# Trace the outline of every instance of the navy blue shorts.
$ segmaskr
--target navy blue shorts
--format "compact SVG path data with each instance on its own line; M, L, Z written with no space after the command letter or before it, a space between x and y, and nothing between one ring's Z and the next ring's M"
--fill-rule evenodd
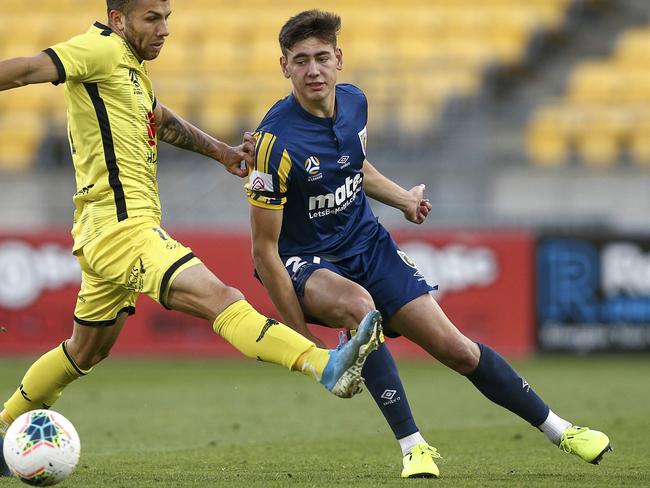
M335 261L314 255L283 256L282 259L289 274L298 297L303 298L306 283L312 273L321 268L327 269L360 285L368 291L385 322L403 306L422 295L439 288L429 285L408 256L397 247L387 230L380 226L379 230L368 249L363 253ZM399 337L397 333L388 329L384 323L384 334L389 337Z

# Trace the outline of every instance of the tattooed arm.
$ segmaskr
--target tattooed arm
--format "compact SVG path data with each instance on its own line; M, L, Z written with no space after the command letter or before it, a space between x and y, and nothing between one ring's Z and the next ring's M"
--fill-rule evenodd
M244 136L244 141L240 146L232 147L205 133L176 114L170 109L158 102L154 110L154 114L157 131L158 139L180 148L195 152L209 157L218 161L231 173L244 178L248 173L248 169L253 164L255 141L252 135L247 132ZM243 160L246 164L245 168L239 167Z

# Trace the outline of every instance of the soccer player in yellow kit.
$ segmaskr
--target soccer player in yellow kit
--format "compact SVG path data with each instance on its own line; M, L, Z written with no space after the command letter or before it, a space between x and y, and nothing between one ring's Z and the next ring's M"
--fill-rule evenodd
M194 127L156 100L144 62L157 58L169 33L167 24L171 9L170 0L107 0L108 26L97 22L86 32L34 56L0 61L0 91L35 83L65 84L69 138L78 189L74 195L73 251L82 268L82 282L75 309L72 336L33 364L0 413L0 441L9 424L25 411L52 406L67 385L90 372L92 367L107 357L129 315L134 314L137 296L143 292L166 307L210 320L215 331L248 357L281 365L314 378L337 396L349 397L360 391L362 380L360 372L367 355L377 346L381 328L379 312L370 312L359 325L361 333L338 350L322 349L290 328L259 314L248 304L240 291L224 284L187 248L161 229L161 211L156 180L157 140L206 155L222 163L228 171L243 178L249 170L240 168L242 160L251 165L255 140L247 134L242 145L232 148Z

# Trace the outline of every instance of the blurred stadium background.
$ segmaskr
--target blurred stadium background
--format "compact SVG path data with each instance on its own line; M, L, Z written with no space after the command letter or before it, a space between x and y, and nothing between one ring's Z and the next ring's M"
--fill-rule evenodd
M478 398L470 385L441 368L415 360L400 367L420 427L443 453L443 475L448 486L648 486L648 371L650 336L650 8L647 0L280 0L174 0L168 42L149 68L160 101L232 145L290 88L278 67L277 31L291 14L315 6L341 13L344 68L339 80L359 84L369 98L369 160L405 188L423 182L435 209L424 226L411 226L395 210L376 206L376 213L431 282L442 285L436 298L464 332L515 359L516 366L558 412L610 434L617 452L598 469L561 455L518 419ZM79 387L73 385L57 406L74 421L84 440L84 461L69 486L265 486L320 486L393 486L400 469L398 451L366 393L332 423L332 412L342 412L340 404L309 384L257 363L208 362L203 359L234 355L201 321L169 312L143 297L115 349L116 354L164 358L109 360ZM9 396L29 362L68 335L80 277L77 262L70 254L71 197L75 190L66 134L62 87L39 85L0 93L0 399ZM193 249L223 280L242 289L257 308L269 315L276 314L262 287L252 277L247 205L240 182L206 159L161 144L159 152L159 176L165 228ZM106 19L103 0L1 0L0 59L35 53ZM399 358L423 357L419 351L398 339L388 344ZM622 352L588 358L549 354L532 357L537 351ZM315 330L333 346L336 334Z
M442 304L467 332L491 342L508 354L525 355L539 348L588 351L603 349L650 350L650 54L650 7L647 0L397 0L383 2L322 0L317 7L337 11L344 18L340 44L344 53L344 69L339 80L358 84L369 96L369 160L406 188L423 181L435 209L424 227L409 226L397 211L379 206L375 210L432 281L440 283ZM43 324L63 335L54 323L69 317L79 274L67 250L74 185L65 128L65 111L61 87L38 85L0 93L0 321L13 330L0 337L0 351L23 351L26 337L37 337ZM290 15L316 4L300 0L269 3L261 0L176 0L170 20L171 34L159 58L148 65L159 100L216 136L234 145L290 87L278 68L277 32ZM192 246L224 279L243 288L261 309L273 313L261 287L252 280L248 238L248 210L240 182L210 161L162 144L159 153L159 177L165 227ZM42 0L37 5L19 0L4 0L0 24L0 58L31 54L87 29L94 20L106 21L104 1ZM165 324L188 320L146 311L139 318L171 338L163 350L173 350L178 339ZM186 352L202 344L193 331Z

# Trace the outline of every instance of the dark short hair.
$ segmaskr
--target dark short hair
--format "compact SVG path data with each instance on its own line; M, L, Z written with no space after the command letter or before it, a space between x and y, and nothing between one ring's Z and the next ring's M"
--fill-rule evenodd
M314 37L335 47L337 46L337 36L341 27L341 19L337 14L314 9L312 10L304 11L290 18L284 25L280 31L279 36L279 41L283 55L287 56L287 51L291 49L295 44L308 38Z
M111 10L116 10L128 14L133 7L137 0L107 0L107 11L109 14Z

